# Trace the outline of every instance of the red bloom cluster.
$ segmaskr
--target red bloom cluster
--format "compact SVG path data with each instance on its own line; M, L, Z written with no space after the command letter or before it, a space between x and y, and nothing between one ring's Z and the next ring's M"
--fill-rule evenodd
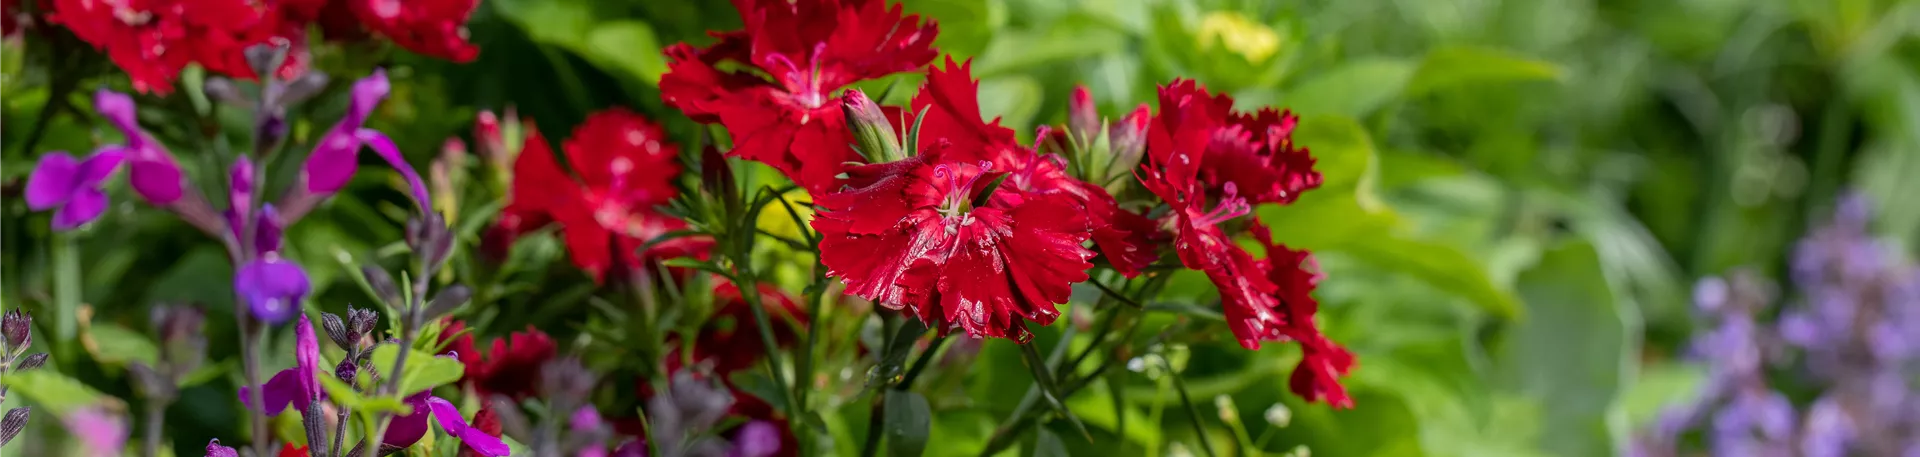
M164 94L172 90L173 80L186 65L196 63L215 73L242 78L255 77L242 52L246 47L264 43L281 43L291 47L288 60L276 72L286 79L304 73L310 60L306 47L308 25L318 22L329 24L328 29L336 29L338 10L351 9L365 26L414 51L457 61L471 60L478 50L466 41L463 23L479 0L52 0L49 22L66 27L82 40L103 51L130 76L137 91Z
M1091 225L1081 212L1085 204L1070 193L1058 191L1063 175L1028 170L1048 163L1014 142L1011 130L979 120L976 88L966 66L949 61L946 70L933 72L908 111L928 113L920 120L919 154L901 161L850 168L845 189L815 198L822 211L811 224L821 235L821 258L829 273L847 283L849 292L892 309L905 309L942 333L957 325L970 335L1010 338L1023 343L1032 337L1025 321L1047 325L1060 315L1054 304L1066 302L1073 283L1086 280L1092 252L1080 246L1091 237ZM979 201L992 182L1009 172L1024 173L1029 186L1002 184L989 198Z
M1322 334L1313 320L1319 304L1310 296L1319 276L1307 270L1312 261L1309 253L1274 243L1266 229L1255 221L1252 233L1267 249L1267 259L1257 260L1232 242L1222 224L1251 212L1252 203L1268 202L1287 203L1322 182L1306 149L1294 149L1290 137L1294 116L1264 110L1252 116L1231 112L1232 99L1224 94L1214 96L1192 80L1177 80L1159 90L1159 107L1148 132L1148 152L1153 164L1142 170L1141 182L1171 207L1165 222L1177 232L1174 245L1184 266L1205 272L1220 291L1228 324L1243 346L1257 350L1263 341L1299 341L1305 354L1290 383L1296 394L1344 408L1353 402L1336 380L1352 368L1354 356Z
M916 69L930 62L936 54L931 45L938 27L881 0L734 0L746 29L713 34L719 41L702 49L683 43L667 48L671 70L661 78L660 86L665 102L701 122L719 122L733 134L733 155L770 164L815 194L834 189L844 163L864 161L849 145L851 141L838 90L859 81ZM723 64L729 62L752 71L726 71Z
M483 396L498 394L517 399L523 399L536 394L541 367L556 354L556 345L548 335L530 326L525 332L516 332L505 338L495 339L487 351L480 351L472 334L462 334L449 340L447 336L454 335L465 329L465 323L452 320L442 333L442 341L466 369L461 380Z
M637 249L653 238L685 227L685 223L652 209L671 200L677 193L671 182L680 170L676 146L667 142L659 126L627 110L616 108L594 113L562 145L577 180L559 165L545 139L532 128L515 163L510 205L502 212L501 224L512 231L525 232L554 221L560 225L573 262L600 281L614 265L631 268L645 265ZM650 259L698 255L706 250L707 241L683 238L652 247L646 254Z

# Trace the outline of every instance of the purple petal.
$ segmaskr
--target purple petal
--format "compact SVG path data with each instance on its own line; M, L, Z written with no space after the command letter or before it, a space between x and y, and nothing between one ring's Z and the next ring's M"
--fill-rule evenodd
M335 125L317 143L303 166L303 171L308 192L316 194L330 194L342 189L357 170L357 153L362 145L360 140L352 135L358 125L348 126L343 119L341 124Z
M271 255L248 263L235 274L235 291L246 303L254 316L271 325L286 322L298 312L301 301L310 290L310 285L304 271L295 263Z
M280 372L260 387L262 400L265 407L256 409L270 415L276 415L285 410L296 401L305 397L298 374L296 369L287 369ZM244 406L252 406L250 388L243 386L238 393Z
M434 417L441 427L447 431L449 435L460 436L470 427L461 414L457 407L443 398L430 396L426 402Z
M319 360L319 344L310 320L303 312L295 328L296 336L296 369L298 373L298 379L305 399L309 402L320 399L324 393L318 378L321 368Z
M63 422L68 429L86 449L93 451L88 455L105 456L117 455L122 452L130 431L126 423L123 419L96 406L92 406L79 409L68 415Z
M52 225L53 229L60 231L70 230L98 218L105 211L109 204L108 196L98 188L83 188L77 190L70 200L56 211L53 217Z
M423 212L427 210L430 200L423 181L414 168L406 162L404 157L390 138L379 132L369 129L362 129L357 132L356 136L370 146L379 156L385 160L395 169L400 172L407 181L416 204Z
M213 439L206 445L206 457L238 457L238 452L233 448L221 445L219 439Z
M111 122L128 137L130 142L140 131L135 118L136 107L131 97L125 94L114 92L103 88L96 93L95 107L97 112Z
M428 427L428 416L431 415L426 400L431 395L426 391L407 397L406 402L413 411L409 414L395 418L391 421L387 431L382 440L384 444L401 448L408 447L419 441L426 434Z
M350 104L346 119L351 121L353 128L357 129L378 105L390 93L390 85L384 69L376 68L370 75L357 81L352 88Z
M456 436L467 446L483 456L492 457L501 457L508 456L512 450L500 438L488 435L476 428L468 428Z
M276 252L280 249L284 225L274 205L268 204L262 206L262 211L257 219L255 245L257 252Z
M27 181L26 198L29 208L35 211L42 211L62 204L71 199L74 191L79 185L78 179L80 164L77 160L63 151L55 151L42 156L39 162L32 171Z
M255 169L248 157L241 155L230 168L230 189L229 193L230 211L243 215L252 205L252 197Z
M108 146L100 149L82 161L79 166L76 185L81 187L98 188L125 160L127 153L126 148L119 146Z
M136 192L144 199L156 205L167 205L179 199L184 191L184 179L180 168L171 156L151 145L136 149L129 162L129 182Z
M771 456L779 452L781 445L781 434L778 427L767 421L754 421L743 424L734 439L734 448L728 452L728 457L766 457Z
M573 429L580 430L598 429L602 424L602 418L598 413L596 409L589 405L579 408L570 418L570 425Z

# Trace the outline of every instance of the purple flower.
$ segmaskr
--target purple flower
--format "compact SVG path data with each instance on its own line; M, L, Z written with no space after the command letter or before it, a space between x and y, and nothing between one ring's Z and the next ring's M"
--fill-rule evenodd
M741 426L734 436L732 449L728 451L727 457L768 457L776 454L780 451L781 443L781 433L778 427L769 421L751 421Z
M301 301L310 290L310 285L307 277L300 266L273 253L268 254L241 266L235 275L234 286L237 293L249 308L253 316L269 324L284 323L299 311Z
M109 146L82 160L77 160L63 152L54 152L44 155L29 177L26 198L29 208L37 211L55 209L52 226L56 230L70 230L98 218L108 206L108 199L101 187L105 180L118 168L125 156L124 149Z
M376 69L371 75L356 82L353 87L348 112L316 144L303 167L302 178L305 186L296 189L311 197L330 195L344 187L357 170L359 150L364 146L372 148L376 154L401 173L408 183L411 196L423 211L429 203L424 182L414 168L407 163L392 140L380 132L362 127L368 117L389 92L390 86L383 69ZM306 206L297 206L296 216L304 213Z
M128 426L122 418L96 406L78 409L64 418L64 425L78 440L86 452L84 455L106 457L118 455L122 452L129 434Z
M275 416L290 406L304 410L314 402L322 400L325 394L318 377L321 372L318 340L309 319L303 313L296 327L296 366L280 372L260 387L263 406L258 410ZM251 406L251 394L248 388L242 387L240 394L241 400Z
M469 424L462 416L456 406L447 400L431 395L430 391L423 391L407 398L406 402L413 409L409 415L393 418L383 439L385 445L403 448L416 444L428 431L428 416L432 417L448 434L460 440L467 446L483 456L496 457L507 456L512 450L502 441Z
M221 445L217 438L211 440L206 447L206 457L238 457L238 452L233 448Z
M130 182L135 191L143 198L155 205L164 206L179 200L185 191L185 180L178 164L164 146L148 137L135 121L136 107L131 98L127 95L103 89L96 93L96 110L116 126L126 137L125 149L128 153Z
M579 430L590 430L599 428L602 424L602 418L595 408L591 406L583 406L570 416L569 424L572 429Z

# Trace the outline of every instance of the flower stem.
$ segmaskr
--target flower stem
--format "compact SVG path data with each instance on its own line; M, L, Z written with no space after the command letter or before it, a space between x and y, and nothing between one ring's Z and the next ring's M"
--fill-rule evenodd
M142 452L145 457L158 457L162 438L162 425L167 402L159 399L149 399L146 413L144 417L144 436Z
M54 295L56 308L54 317L55 351L62 360L72 360L70 357L77 330L77 311L82 299L82 273L80 265L80 255L75 234L71 232L56 232L50 254L54 267Z
M265 386L260 382L259 369L259 351L264 344L267 328L263 325L258 325L245 313L245 304L237 304L241 309L237 315L237 320L241 328L244 378L249 387L248 397L250 407L248 411L252 425L253 435L250 446L257 457L267 455L271 438L262 391Z

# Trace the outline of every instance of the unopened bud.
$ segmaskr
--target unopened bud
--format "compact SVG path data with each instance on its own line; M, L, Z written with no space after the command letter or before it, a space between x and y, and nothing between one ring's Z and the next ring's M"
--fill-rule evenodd
M1092 138L1100 132L1102 122L1101 118L1095 107L1090 91L1084 86L1077 86L1072 93L1068 108L1069 122L1068 126L1075 140L1084 143L1089 143Z
M1268 423L1276 428L1285 428L1289 426L1292 416L1291 410L1284 403L1275 403L1264 412L1264 418Z
M466 160L468 153L466 145L461 139L449 137L443 144L440 154L429 165L429 185L433 188L431 194L433 199L432 206L451 219L457 218L459 205L457 189L462 189L466 167Z
M1108 128L1108 144L1112 151L1106 168L1109 173L1130 173L1139 163L1143 155L1146 144L1146 139L1151 113L1150 108L1143 104ZM1115 180L1113 186L1123 184L1129 180ZM1119 188L1108 188L1109 193L1118 193Z
M12 370L19 372L30 371L42 367L49 358L49 353L36 353L25 356L21 360Z
M331 341L335 343L337 347L350 350L357 339L350 335L346 324L338 315L322 312L322 328Z
M3 418L0 418L0 446L3 446L19 435L26 425L31 414L31 408L27 406L21 406L10 410L6 412Z
M203 91L210 99L238 107L251 107L252 103L249 97L230 79L223 77L213 76L207 78L203 84Z
M1224 395L1215 396L1214 402L1220 419L1223 423L1232 424L1239 424L1239 419L1237 406L1230 396Z
M302 75L287 83L281 96L281 103L291 105L301 103L318 94L325 89L329 81L328 75L321 71L309 69Z
M335 375L338 379L352 386L357 376L358 367L353 360L343 360L336 366Z
M352 335L356 336L356 340L367 335L371 334L378 320L378 315L370 309L358 308L353 308L349 307L348 322Z
M736 201L738 192L734 174L730 163L716 148L709 146L702 151L701 159L702 188L710 195L724 204Z
M895 135L892 125L880 107L862 92L856 89L847 92L843 101L843 108L848 126L852 134L859 152L873 162L892 162L905 158L900 141Z
M0 336L3 336L8 348L13 351L20 351L32 344L31 331L32 316L28 313L17 308L0 316Z

